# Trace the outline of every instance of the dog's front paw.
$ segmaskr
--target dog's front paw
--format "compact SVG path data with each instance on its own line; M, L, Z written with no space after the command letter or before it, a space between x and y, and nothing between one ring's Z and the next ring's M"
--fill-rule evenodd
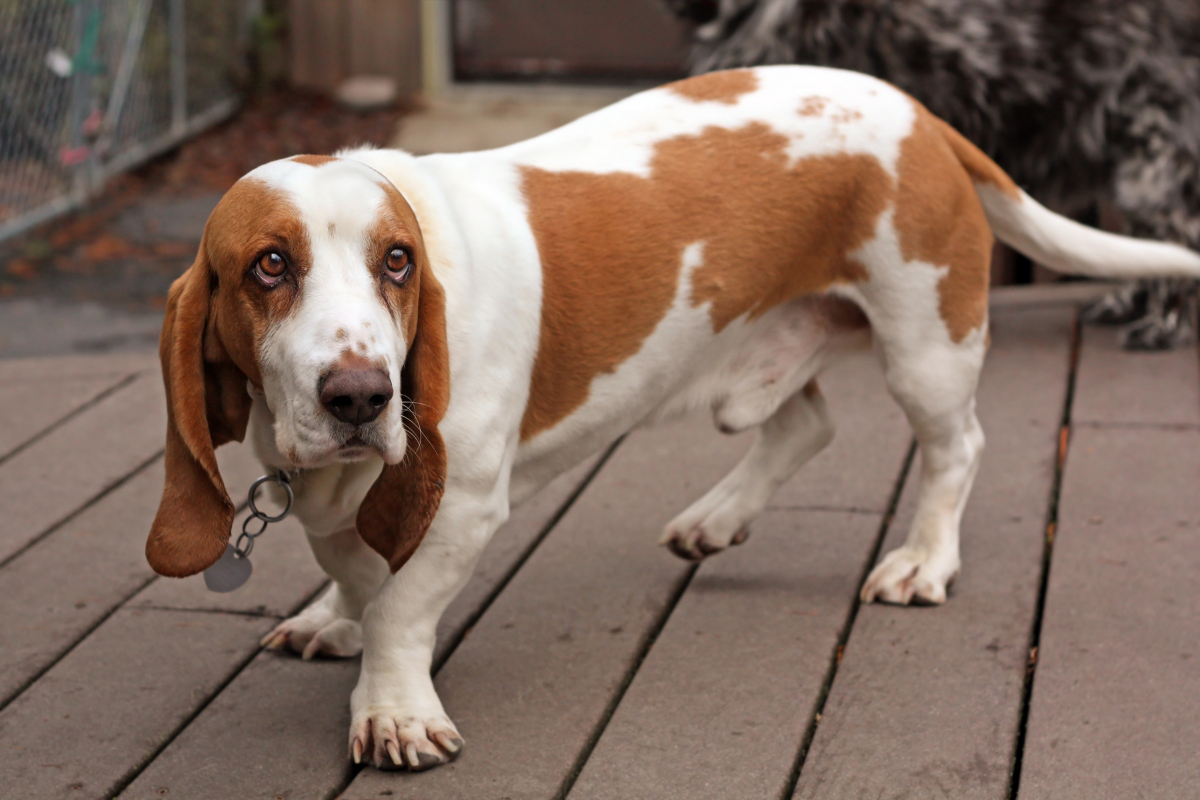
M465 743L453 723L444 715L423 716L410 714L401 708L372 708L369 713L356 717L350 730L350 755L356 765L365 759L379 769L406 769L417 771L444 764L456 758Z
M863 586L860 597L863 602L870 603L876 601L905 605L912 603L921 604L940 604L945 602L947 589L957 576L960 566L957 556L939 558L927 556L907 547L901 547L889 553L872 571Z
M335 606L327 594L297 615L282 622L262 639L261 644L268 649L278 650L286 647L301 655L304 660L309 660L318 655L333 657L352 657L361 652L363 647L361 626L359 622L347 618L336 611Z

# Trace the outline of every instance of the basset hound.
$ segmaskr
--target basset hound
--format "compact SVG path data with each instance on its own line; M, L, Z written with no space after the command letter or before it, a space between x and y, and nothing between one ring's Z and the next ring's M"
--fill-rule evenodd
M701 559L738 542L777 488L834 435L816 376L843 349L873 342L891 393L906 412L923 455L918 505L907 542L884 557L862 586L863 601L942 603L959 567L958 527L985 440L974 413L974 392L987 345L987 300L992 233L1037 261L1065 271L1102 277L1200 274L1200 256L1177 246L1114 236L1079 225L1043 209L960 135L899 90L862 74L810 67L781 66L707 74L638 94L535 139L487 152L421 157L392 150L361 149L271 162L250 172L228 192L209 218L195 263L171 288L160 348L169 410L164 494L146 546L149 563L162 576L190 576L212 565L226 550L235 509L215 462L214 447L248 436L265 467L296 471L296 509L317 560L334 581L325 595L267 636L266 645L345 657L363 651L361 675L351 697L350 753L355 761L419 769L447 762L464 744L436 694L429 671L437 622L510 509L557 475L635 427L698 409L709 409L721 431L758 430L747 454L728 476L667 525L661 541L682 558Z

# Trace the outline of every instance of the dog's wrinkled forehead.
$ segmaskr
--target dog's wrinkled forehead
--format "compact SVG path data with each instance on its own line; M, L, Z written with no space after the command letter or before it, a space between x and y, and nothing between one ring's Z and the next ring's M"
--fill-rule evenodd
M242 180L260 182L281 195L299 212L311 235L321 230L335 236L339 229L350 235L369 226L380 210L388 205L389 198L397 193L380 173L357 161L331 157L301 156L267 163L247 174Z

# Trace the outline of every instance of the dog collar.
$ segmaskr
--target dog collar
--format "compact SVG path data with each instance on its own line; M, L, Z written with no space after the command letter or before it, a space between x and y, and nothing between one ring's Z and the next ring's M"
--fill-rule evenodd
M252 565L249 559L256 538L262 535L270 524L280 522L290 515L294 502L294 494L291 482L291 473L281 469L272 474L265 475L252 482L248 491L247 502L250 513L243 522L242 531L235 542L227 544L225 551L215 563L203 572L205 583L210 592L225 593L236 590L247 582L252 572ZM286 491L287 499L284 509L276 515L267 515L256 506L256 495L260 485L273 480Z

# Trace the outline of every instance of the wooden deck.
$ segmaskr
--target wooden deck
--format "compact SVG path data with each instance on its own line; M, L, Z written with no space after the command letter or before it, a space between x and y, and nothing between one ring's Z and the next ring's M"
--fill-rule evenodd
M272 528L256 547L254 580L233 595L209 595L200 580L157 579L143 560L144 539L160 494L165 415L156 362L147 356L80 357L0 362L0 798L313 798L447 800L858 798L1083 800L1200 797L1200 363L1194 350L1138 356L1118 351L1111 332L1087 329L1077 340L1073 306L1052 295L1009 293L993 309L993 346L978 398L989 446L963 525L963 574L946 605L936 608L859 607L855 592L877 556L899 543L911 512L916 471L909 432L868 353L837 366L822 383L841 428L834 444L781 490L745 545L693 567L653 545L663 524L722 476L745 448L745 439L721 437L702 419L639 432L571 472L519 509L489 547L475 576L444 618L435 663L437 687L468 744L457 763L419 775L352 768L347 759L348 700L358 660L308 662L258 648L259 637L318 593L325 583L294 521ZM244 487L261 472L242 448L218 451L229 486Z

